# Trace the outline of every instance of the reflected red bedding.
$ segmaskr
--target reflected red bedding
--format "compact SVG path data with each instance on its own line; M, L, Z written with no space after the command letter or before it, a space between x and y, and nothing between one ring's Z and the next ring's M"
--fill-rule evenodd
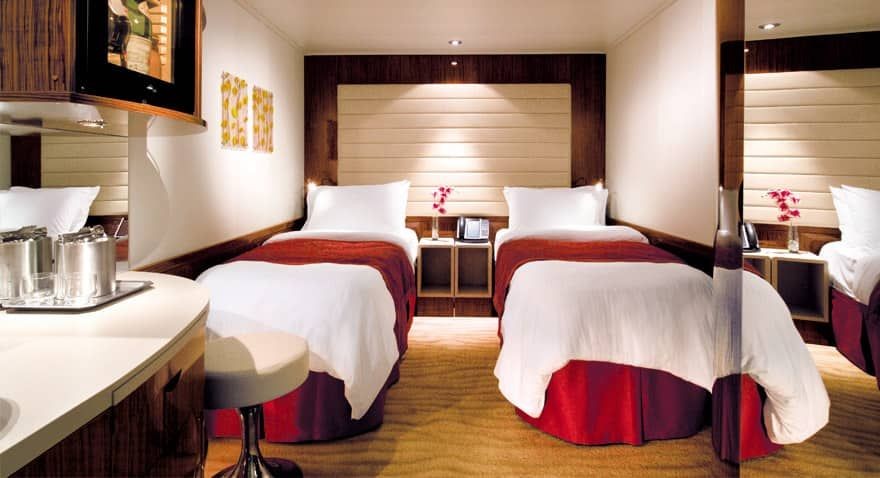
M851 362L866 373L877 376L878 389L880 386L880 336L880 282L874 288L867 306L858 302L853 298L835 289L831 293L831 323L837 349Z
M387 380L385 389L378 395L368 412L359 420L351 420L351 409L344 395L344 382L324 373L310 372L306 382L293 392L265 404L263 414L265 439L277 442L295 442L336 439L363 433L379 426L382 422L385 397L388 388L397 381L399 371L396 365ZM412 322L416 300L414 271L406 254L399 246L379 241L362 241L356 242L319 239L296 239L265 244L229 261L260 261L290 265L331 263L369 266L379 271L394 301L396 314L395 331L398 348L402 358L407 348L407 338ZM208 431L215 436L240 436L240 426L237 414L234 410L221 410L208 415Z

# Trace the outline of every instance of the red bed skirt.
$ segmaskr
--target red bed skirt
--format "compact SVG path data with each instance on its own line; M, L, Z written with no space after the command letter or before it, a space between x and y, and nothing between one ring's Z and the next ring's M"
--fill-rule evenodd
M880 325L869 320L868 307L836 289L832 289L831 296L831 308L832 312L831 323L837 348L849 361L868 374L877 375L877 371L880 367ZM880 387L880 377L878 377L878 387Z
M399 378L399 365L395 365L384 388L379 394L366 414L359 420L351 420L351 408L344 394L344 382L325 373L310 372L306 381L298 388L292 392L279 398L263 404L263 434L266 441L290 443L339 439L361 434L377 428L383 423L385 398L388 390ZM217 437L238 437L241 433L239 418L235 409L207 411L207 426L209 435Z
M583 445L625 444L640 445L652 440L681 438L694 435L711 422L716 424L713 428L713 446L722 459L735 462L770 455L782 447L769 441L762 420L763 390L747 376L730 376L716 382L711 396L706 390L663 371L604 362L586 361L571 361L562 369L553 374L547 389L544 408L540 417L533 418L517 408L517 415L526 422L547 433L568 442Z
M546 392L545 405L540 417L534 419L517 408L517 413L523 420L547 433L569 442L584 445L623 443L638 445L650 440L680 438L695 434L708 424L710 397L708 392L697 386L684 381L666 372L605 362L583 361L570 361L566 366L553 374Z
M734 374L717 380L713 386L712 400L713 404L712 432L713 446L718 456L726 461L737 463L770 455L783 448L769 440L763 421L763 407L766 397L763 389L747 375Z

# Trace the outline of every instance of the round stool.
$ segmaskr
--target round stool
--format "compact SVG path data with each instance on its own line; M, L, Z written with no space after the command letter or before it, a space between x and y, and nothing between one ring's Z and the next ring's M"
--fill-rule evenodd
M264 459L259 449L258 427L261 420L262 404L287 394L301 385L309 374L308 343L300 337L282 333L260 333L228 337L208 342L205 355L205 403L207 409L220 409L235 408L239 411L242 433L242 449L237 463L214 476L240 477L302 476L302 472L294 462L280 459Z

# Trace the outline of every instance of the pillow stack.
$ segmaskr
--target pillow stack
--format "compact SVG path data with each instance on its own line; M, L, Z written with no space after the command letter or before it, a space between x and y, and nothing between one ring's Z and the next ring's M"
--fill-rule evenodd
M7 191L0 191L0 229L7 230L33 225L46 227L49 236L78 231L86 223L91 205L100 191L100 187L90 187L45 188L35 189L24 187L13 187Z
M578 228L586 226L599 226L605 224L605 212L608 194L607 190L594 186L585 186L576 188L539 188L505 187L503 192L509 209L509 227L513 230L536 230Z
M410 182L405 180L397 182L379 185L347 186L320 186L309 192L307 198L308 219L302 230L328 230L374 232L395 232L405 229L406 209Z
M843 243L848 246L880 249L880 191L843 185L839 188L830 187L834 206L836 210Z

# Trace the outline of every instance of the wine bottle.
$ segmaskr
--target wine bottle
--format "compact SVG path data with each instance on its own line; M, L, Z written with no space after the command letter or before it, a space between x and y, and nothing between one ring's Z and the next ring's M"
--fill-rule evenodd
M108 63L120 66L126 67L126 48L131 31L131 24L128 18L128 9L122 4L122 0L108 0Z
M148 16L141 9L138 0L125 0L125 5L128 11L128 17L131 23L131 32L126 46L127 68L145 74L150 74L150 67L149 63L152 46L152 26Z

